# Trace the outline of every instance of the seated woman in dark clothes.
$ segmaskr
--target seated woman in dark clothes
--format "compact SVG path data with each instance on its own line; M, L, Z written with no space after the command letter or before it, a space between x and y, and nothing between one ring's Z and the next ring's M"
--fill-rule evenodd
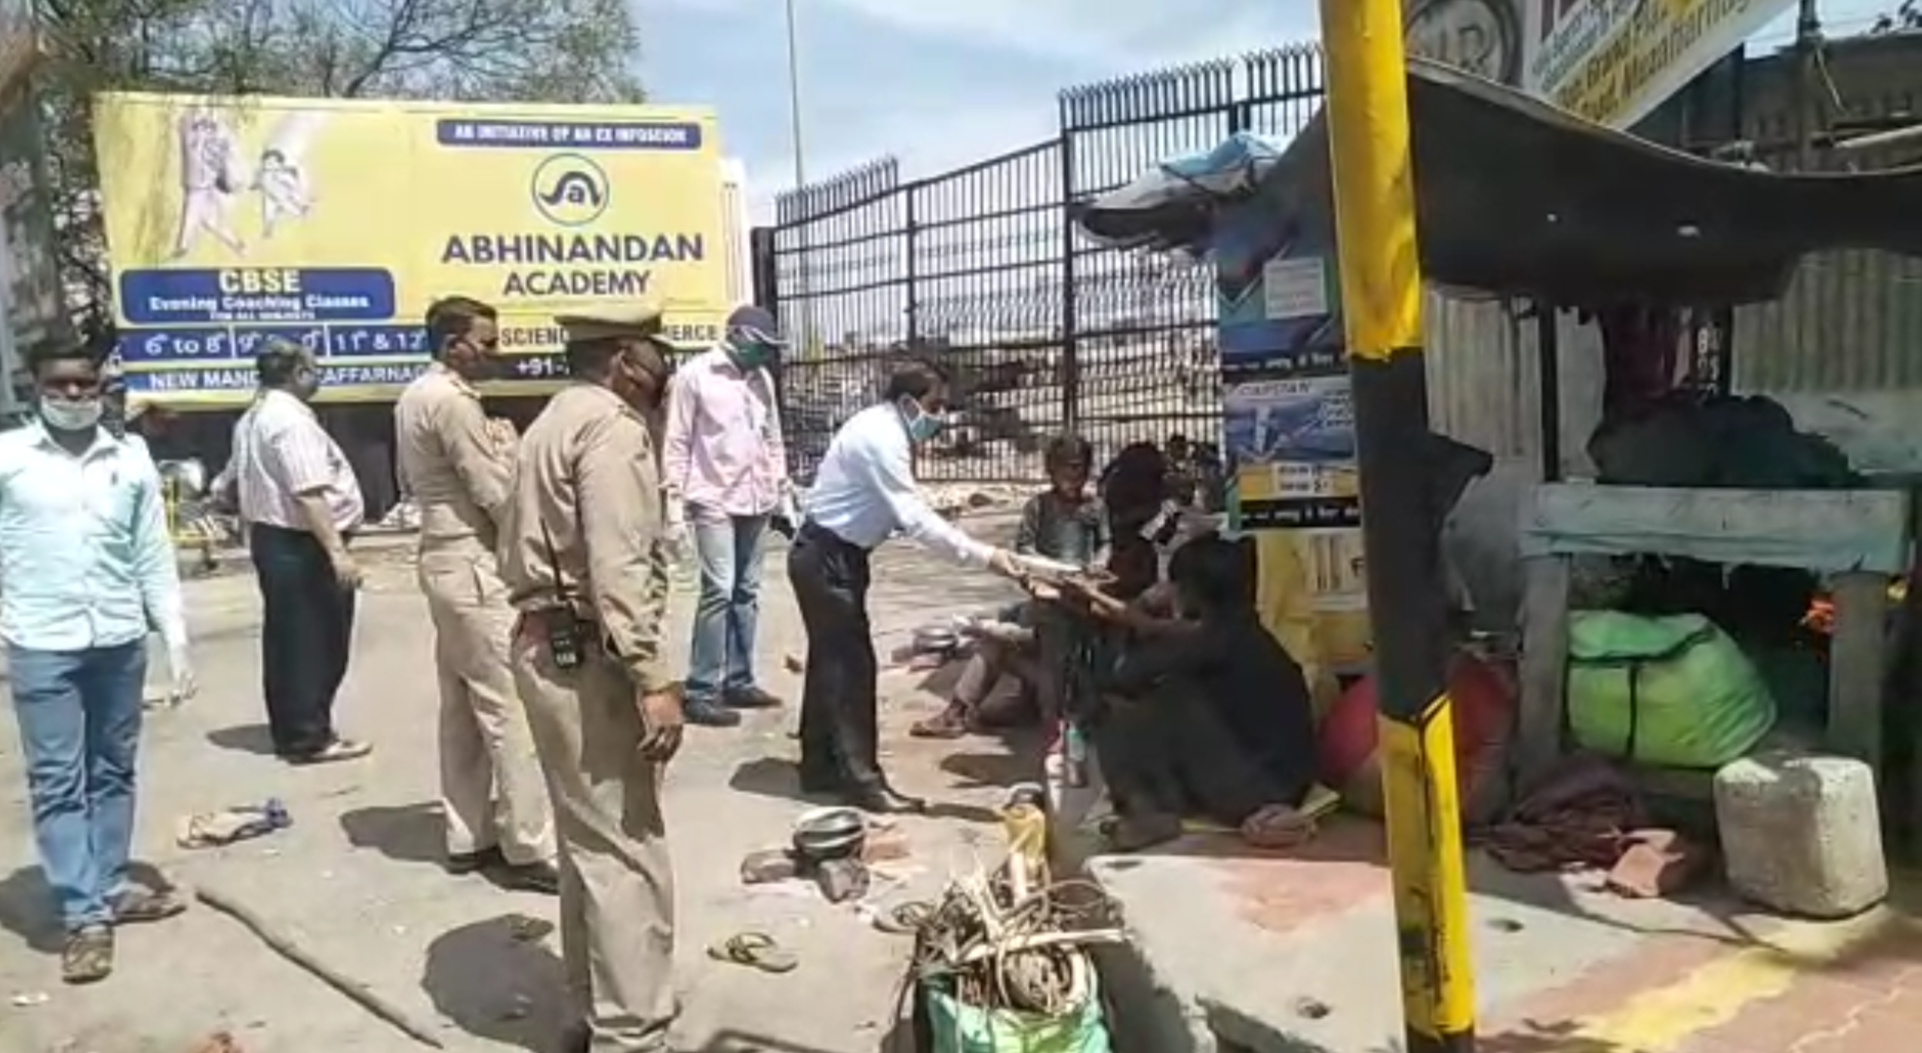
M1300 666L1261 625L1256 610L1252 553L1242 544L1211 536L1195 539L1176 552L1169 567L1174 617L1157 617L1141 601L1131 605L1090 590L1088 598L1096 613L1127 628L1129 639L1103 681L1102 706L1087 720L1091 739L1119 818L1113 846L1131 851L1179 836L1183 815L1197 815L1240 829L1257 815L1286 812L1301 805L1315 781L1315 733L1309 692Z

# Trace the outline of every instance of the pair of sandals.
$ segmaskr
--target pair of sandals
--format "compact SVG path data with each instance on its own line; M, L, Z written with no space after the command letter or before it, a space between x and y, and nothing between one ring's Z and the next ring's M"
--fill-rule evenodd
M114 968L116 926L156 922L177 916L186 910L186 902L171 891L132 887L120 894L114 902L114 914L111 924L86 925L69 934L63 949L61 966L63 983L80 985L98 982L110 976Z

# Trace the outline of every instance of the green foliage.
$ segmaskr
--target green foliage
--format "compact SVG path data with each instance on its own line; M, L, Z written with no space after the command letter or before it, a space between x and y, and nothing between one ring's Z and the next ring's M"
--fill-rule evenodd
M632 8L625 0L34 0L49 58L40 75L61 262L83 330L97 330L110 316L89 106L92 94L101 90L489 101L622 103L644 100L632 64L641 40Z

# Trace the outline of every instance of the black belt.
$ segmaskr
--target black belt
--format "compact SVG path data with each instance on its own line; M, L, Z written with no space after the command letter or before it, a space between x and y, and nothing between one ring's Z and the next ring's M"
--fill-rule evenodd
M801 526L798 532L799 539L829 547L867 555L870 549L852 543L831 530L812 521L806 521Z

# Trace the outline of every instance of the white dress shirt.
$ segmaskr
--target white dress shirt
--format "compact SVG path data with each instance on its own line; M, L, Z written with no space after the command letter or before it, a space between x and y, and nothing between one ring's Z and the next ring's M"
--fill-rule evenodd
M102 427L87 451L77 456L58 444L37 421L0 434L0 639L13 646L37 650L68 651L117 646L145 639L151 625L160 631L174 655L184 652L187 640L182 598L157 468L139 437L117 438Z
M230 469L236 482L240 516L244 521L304 532L309 528L295 497L299 494L322 487L334 527L343 533L359 526L364 518L364 504L358 480L342 450L321 425L311 407L284 391L264 390L236 425Z
M943 519L922 497L912 473L912 447L903 415L895 405L883 403L857 412L836 432L820 464L806 501L806 520L857 547L872 550L898 531L957 562L976 567L986 566L994 550Z

